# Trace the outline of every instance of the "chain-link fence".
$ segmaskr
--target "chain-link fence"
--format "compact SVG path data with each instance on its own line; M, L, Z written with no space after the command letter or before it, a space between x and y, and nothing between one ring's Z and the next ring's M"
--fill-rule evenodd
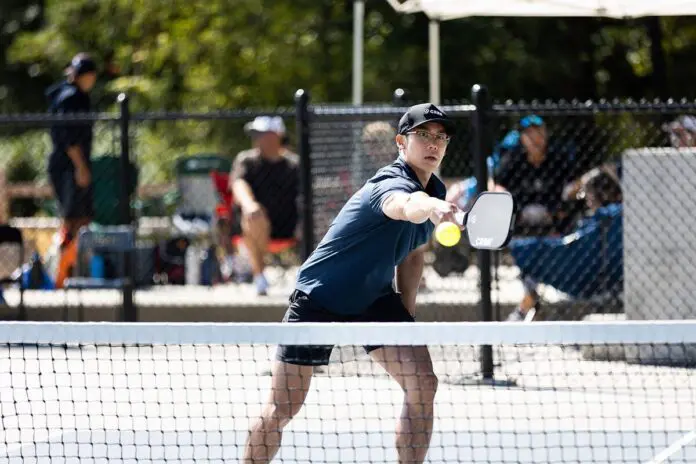
M314 237L318 240L325 234L334 218L349 198L381 167L391 162L395 155L396 123L400 115L398 111L388 106L368 109L317 107L312 109L313 114L310 125L311 170L313 197Z
M285 212L299 206L299 164L293 151L294 137L294 110L278 109L266 111L223 112L212 114L135 114L131 127L130 158L138 169L138 184L146 187L135 197L133 213L139 219L141 243L138 253L149 263L138 278L139 285L193 285L210 287L223 283L246 283L253 279L252 258L243 236L245 232L243 217L247 205L235 196L235 181L242 181L254 191L273 225L269 239L277 240L279 230L293 239L299 217ZM281 175L296 178L281 192L270 188L280 182L275 172L268 177L273 160L266 163L259 153L258 144L263 134L252 125L269 121L282 121L284 128L279 135L280 165L290 160L288 167ZM288 248L295 248L293 242Z
M694 113L693 104L663 103L572 103L495 105L492 110L491 126L496 135L495 148L489 161L494 182L512 192L517 202L516 236L507 250L499 254L497 300L505 302L503 289L515 280L521 288L521 312L548 319L576 319L591 313L625 313L630 319L687 318L692 316L688 299L692 283L678 276L691 274L693 247L684 239L694 201L687 186L696 166L691 165L693 128L685 127L680 116Z
M53 150L51 132L57 137L77 133L87 128L92 134L90 197L93 203L95 222L106 225L118 218L119 198L113 194L118 191L119 179L118 167L121 159L121 140L117 115L95 113L78 115L51 115L41 114L9 115L0 117L0 224L4 224L0 238L0 278L16 282L21 282L21 286L11 287L0 293L0 306L10 306L2 317L27 316L27 308L57 308L62 310L63 317L73 317L72 310L82 311L90 299L78 298L75 293L65 292L59 295L47 291L32 295L26 305L22 290L51 290L55 283L55 277L61 274L60 256L62 207L56 199L55 190L64 188L66 178L56 166L60 163L50 156ZM102 308L116 316L123 305L122 293L115 288L102 295ZM85 259L75 260L75 264L82 267L77 273L88 272ZM21 237L21 243L15 243L15 237ZM40 317L53 317L44 313Z
M690 180L696 123L680 116L696 113L692 103L609 103L561 102L478 105L464 103L443 105L457 125L457 134L450 144L439 173L448 187L448 198L465 209L480 189L508 189L516 199L517 213L514 238L506 249L492 254L473 251L464 240L452 249L429 243L420 296L426 319L503 320L507 318L578 319L592 313L625 313L629 319L689 317L693 248L688 240L694 203ZM197 307L217 300L219 305L285 305L299 264L320 240L343 205L379 168L394 159L396 125L407 106L404 102L362 107L315 105L300 97L296 108L194 114L172 113L129 113L125 100L120 113L91 115L82 119L94 124L94 222L104 230L124 223L137 225L137 242L125 259L140 301L163 298L171 306ZM46 170L46 157L52 148L48 128L62 120L41 114L0 117L2 164L0 211L22 230L29 251L16 262L30 263L33 249L49 257L60 217ZM270 160L261 156L260 144L272 144L283 156ZM18 264L3 252L5 272L16 270ZM133 300L133 290L126 288L116 306ZM120 261L112 256L106 260L112 275ZM282 136L265 139L263 135L274 131ZM88 278L100 268L87 266ZM125 175L125 159L131 164ZM187 293L172 293L179 287Z
M135 319L135 293L145 294L144 300L157 306L194 306L210 302L210 289L222 283L232 286L252 283L255 263L252 239L260 232L255 228L247 231L244 219L248 203L235 198L235 181L243 181L269 222L267 243L273 252L261 255L261 266L268 264L274 280L289 281L291 268L299 263L299 244L301 239L300 164L295 148L295 108L197 114L189 113L129 113L127 100L122 100L119 114L89 114L61 117L50 115L9 115L0 117L3 153L9 154L0 167L0 194L5 221L22 231L27 250L15 260L3 253L4 276L24 274L21 289L30 290L29 306L51 307L63 305L63 317L85 317L85 313L72 314L73 307L119 308L105 317ZM102 243L94 249L69 252L65 223L47 163L53 148L51 133L58 126L78 127L90 125L94 139L91 158L93 210L90 228L103 241L116 239L126 224L135 238L132 249L111 250ZM258 151L270 143L263 125L270 119L278 136L278 159L266 160ZM2 302L19 303L22 293L10 288L3 295ZM232 291L232 304L258 296L251 292ZM171 289L186 286L188 303L171 297ZM122 297L117 300L105 296L104 289L115 289ZM86 318L103 317L104 311L91 311ZM34 251L41 257L40 270L35 266ZM218 303L229 304L231 299L218 295ZM74 169L67 166L65 176L75 176ZM60 274L66 265L72 280ZM31 290L52 290L39 296ZM48 277L40 284L34 274ZM10 246L16 255L19 248Z

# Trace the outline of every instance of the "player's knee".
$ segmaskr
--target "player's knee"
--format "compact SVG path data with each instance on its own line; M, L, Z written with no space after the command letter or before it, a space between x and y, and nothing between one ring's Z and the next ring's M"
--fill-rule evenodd
M434 373L430 372L431 373L418 375L416 383L416 388L411 392L409 392L415 401L422 403L433 403L438 387L439 382L437 377Z
M277 402L270 405L264 415L266 420L275 424L280 428L282 428L288 424L291 420L300 410L303 404L302 402L291 402L288 401L284 402Z
M269 227L269 223L268 219L264 213L261 213L256 215L245 218L243 222L243 227L247 233L254 234L260 234Z

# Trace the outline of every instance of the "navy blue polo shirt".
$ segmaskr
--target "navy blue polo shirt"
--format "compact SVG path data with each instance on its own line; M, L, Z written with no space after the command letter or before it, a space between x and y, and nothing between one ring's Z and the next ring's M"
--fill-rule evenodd
M361 314L378 298L394 291L392 283L395 275L395 267L400 264L409 253L428 241L434 229L433 223L429 220L419 224L390 219L382 211L382 202L395 192L413 193L423 191L436 198L445 199L446 189L441 180L433 174L424 190L413 169L400 156L395 162L381 169L358 191L347 202L337 216L319 245L298 272L296 289L310 295L311 299L329 311L341 314Z
M91 166L91 154L93 134L92 129L92 122L84 122L67 124L53 123L50 133L53 145L53 149L49 156L48 165L48 170L52 172L61 172L74 169L72 162L66 152L68 147L76 145L80 147L88 167ZM91 112L91 104L89 95L79 89L76 85L66 82L62 82L46 90L46 94L49 100L49 111L55 114L82 113Z

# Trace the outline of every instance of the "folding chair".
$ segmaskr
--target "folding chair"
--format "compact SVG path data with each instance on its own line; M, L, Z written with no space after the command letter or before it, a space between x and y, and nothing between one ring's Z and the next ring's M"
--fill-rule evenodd
M218 155L212 154L200 154L187 157L182 157L177 160L176 167L176 182L179 200L173 220L175 227L186 236L208 236L213 229L215 221L215 212L218 201L216 188L211 181L210 173L214 171L219 172L229 172L231 168L231 161Z
M24 287L21 269L25 251L24 246L23 237L20 229L7 225L0 225L0 245L6 244L15 245L19 248L17 266L20 270L17 277L11 275L0 278L0 286L15 284L19 284L19 290L20 298L18 310L18 320L26 320L27 315L24 303Z
M214 171L229 172L233 163L225 157L215 154L204 153L179 158L176 163L177 206L172 221L176 234L188 240L190 246L202 253L193 253L189 256L207 256L201 260L201 274L197 277L198 273L194 272L190 275L194 283L202 283L212 286L218 281L219 267L215 253L217 222L216 212L217 198L216 190L210 179L210 173ZM197 266L196 262L192 262L187 259L186 266Z
M124 256L126 252L135 250L135 229L131 226L107 226L94 231L84 226L78 235L77 250L77 257L74 271L75 277L67 278L64 285L65 290L73 289L77 290L98 289L122 289L130 277L125 265L126 261ZM87 272L88 264L95 255L100 255L105 264L103 276L90 276ZM84 309L80 301L78 308L78 320L84 321ZM63 314L63 319L67 321L68 313L67 300Z

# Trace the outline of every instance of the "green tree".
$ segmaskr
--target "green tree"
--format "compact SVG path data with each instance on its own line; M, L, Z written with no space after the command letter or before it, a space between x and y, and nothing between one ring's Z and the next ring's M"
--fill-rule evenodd
M351 93L352 0L235 0L174 0L167 2L153 0L42 0L45 20L39 30L17 30L8 51L8 63L29 68L44 80L58 77L68 58L77 51L90 50L103 62L115 64L119 70L104 78L102 97L124 89L133 95L136 109L186 109L205 110L256 106L267 107L290 105L295 88L309 89L315 102L349 102ZM464 99L475 82L487 83L498 98L582 98L655 95L651 46L654 35L642 19L626 21L591 18L485 18L477 17L443 22L441 28L442 84L444 98ZM365 100L386 102L396 87L410 88L415 99L427 99L428 79L428 20L423 14L399 15L383 0L371 0L366 3L365 42ZM696 54L691 37L696 34L696 24L692 18L663 18L652 24L661 24L663 36L659 38L669 70L677 66L681 71L668 73L669 87L683 95L694 95L687 77L696 72L696 66L684 58ZM98 98L106 106L113 98Z
M113 110L116 93L126 91L131 97L133 111L206 111L230 109L290 107L295 90L302 87L311 93L313 102L349 103L351 96L352 47L352 0L334 0L88 0L6 0L0 6L1 44L0 102L3 111L32 111L44 109L43 88L60 77L69 58L78 51L90 51L104 68L94 95L96 110ZM446 101L468 99L472 84L485 82L496 100L622 97L647 98L663 95L694 97L696 92L691 84L696 76L696 21L692 18L639 19L627 21L592 18L493 18L475 17L441 23L442 96ZM385 0L366 1L364 90L367 102L389 102L394 88L407 88L413 101L428 99L428 18L421 14L398 15ZM136 124L134 153L145 173L143 180L168 178L174 157L205 151L232 155L249 144L241 129L243 121L167 121Z
M31 62L19 62L9 59L8 52L16 37L25 32L33 32L39 30L43 23L44 13L43 0L3 0L0 4L0 112L35 111L44 106L43 90L50 81L41 72L40 67Z

